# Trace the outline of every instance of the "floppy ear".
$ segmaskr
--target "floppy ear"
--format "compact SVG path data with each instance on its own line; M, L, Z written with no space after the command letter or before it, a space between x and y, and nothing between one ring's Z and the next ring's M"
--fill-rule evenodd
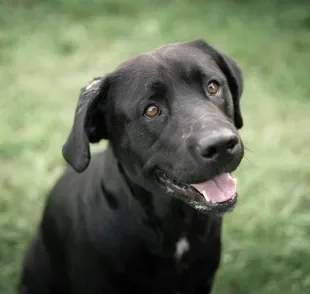
M88 166L91 159L89 143L94 143L107 138L106 130L104 124L104 116L103 109L108 90L108 84L107 77L97 77L85 87L81 89L78 102L76 109L73 125L70 133L62 149L63 158L74 168L74 170L80 173L84 171Z
M211 55L226 76L229 84L230 89L232 94L234 107L234 123L236 128L240 129L243 125L243 120L240 107L240 100L243 90L243 82L242 73L240 69L235 62L229 57L222 53L221 53L211 46L206 43L203 39L198 39L193 42L194 45L201 49L208 54Z
M241 113L240 104L240 100L243 90L243 82L242 73L240 69L234 61L229 57L221 53L217 52L218 56L218 64L225 74L227 76L229 85L230 88L232 93L234 106L234 121L236 128L240 129L243 125L243 118Z

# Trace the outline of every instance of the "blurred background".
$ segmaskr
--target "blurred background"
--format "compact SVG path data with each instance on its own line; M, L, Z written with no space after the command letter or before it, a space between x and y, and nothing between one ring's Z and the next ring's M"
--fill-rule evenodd
M121 62L135 55L167 43L191 40L202 37L211 44L236 60L243 70L245 83L242 105L245 124L241 134L247 148L246 157L236 174L239 184L239 204L233 213L225 216L223 258L214 293L241 294L310 293L310 68L310 0L303 0L248 0L216 1L190 0L162 1L125 0L0 0L0 264L0 294L13 294L18 280L24 249L35 230L40 217L46 194L62 171L64 163L60 150L70 128L80 88L94 77L108 72ZM92 149L105 148L104 143Z

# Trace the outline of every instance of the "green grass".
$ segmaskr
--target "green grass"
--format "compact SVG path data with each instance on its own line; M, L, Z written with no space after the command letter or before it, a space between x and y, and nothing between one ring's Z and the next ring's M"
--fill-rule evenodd
M205 1L143 1L83 0L49 1L38 0L14 1L2 0L0 7L0 139L0 293L13 294L18 277L24 249L37 225L46 194L62 170L64 161L61 156L61 148L70 128L79 89L93 77L108 72L121 62L134 55L171 42L189 40L202 37L235 59L244 70L245 88L242 103L245 125L241 132L246 146L250 149L237 173L239 185L240 199L236 210L225 218L223 259L222 266L217 278L215 293L240 294L310 293L310 167L310 86L309 79L310 57L310 7L307 1Z

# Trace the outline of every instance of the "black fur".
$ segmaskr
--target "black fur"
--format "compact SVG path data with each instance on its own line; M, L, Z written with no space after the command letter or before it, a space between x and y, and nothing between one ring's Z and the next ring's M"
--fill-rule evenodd
M196 183L213 177L223 172L232 172L237 168L243 156L243 145L237 131L243 124L240 108L240 98L242 91L242 80L241 71L233 61L201 40L172 44L139 56L124 63L111 73L96 79L94 83L82 88L71 132L63 148L64 157L70 165L54 186L48 198L38 232L26 254L20 286L20 294L65 294L142 293L200 293L211 293L213 281L220 262L221 244L221 217L210 212L201 213L184 201L172 197L156 179L154 172L159 168L176 179L186 183ZM233 153L223 156L216 161L203 158L197 151L200 140L215 131L221 132L225 127L239 140ZM219 80L222 92L214 98L205 92L207 82L213 79ZM143 116L143 111L151 103L156 103L161 108L161 115L152 119ZM179 260L175 256L176 244L182 237L186 237L190 247ZM104 139L109 141L107 149L91 157L89 145Z

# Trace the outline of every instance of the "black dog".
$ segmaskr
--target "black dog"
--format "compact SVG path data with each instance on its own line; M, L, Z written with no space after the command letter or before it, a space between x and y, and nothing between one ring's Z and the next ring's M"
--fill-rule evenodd
M242 88L241 71L231 59L217 51L202 40L196 40L191 42L171 44L139 56L122 64L112 73L96 79L81 91L72 130L63 148L63 156L74 169L68 168L56 184L48 199L38 233L27 253L20 286L20 294L63 294L146 293L200 293L209 294L220 262L221 244L221 215L234 207L237 197L235 179L230 175L239 165L243 157L243 145L237 130L243 125L239 104ZM103 139L109 140L108 146L104 152L95 155L90 163L89 143L95 143Z

